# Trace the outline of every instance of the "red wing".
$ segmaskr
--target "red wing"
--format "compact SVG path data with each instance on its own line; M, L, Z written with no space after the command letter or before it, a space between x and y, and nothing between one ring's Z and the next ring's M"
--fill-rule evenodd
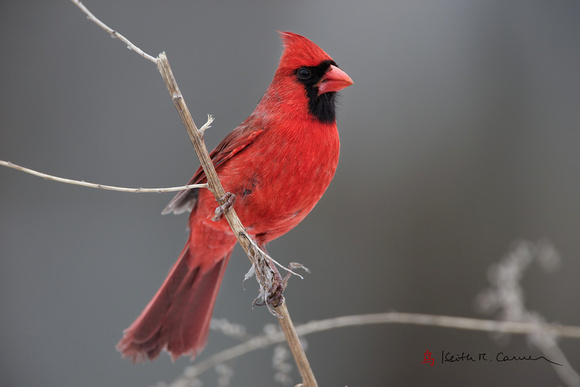
M221 164L228 160L251 144L264 130L263 125L256 125L255 119L251 116L241 125L228 134L209 155L218 173ZM192 211L197 201L198 189L188 189L190 190L181 191L169 202L162 212L162 214L174 213L179 214L188 211ZM206 182L205 174L201 166L197 170L188 184L201 184Z

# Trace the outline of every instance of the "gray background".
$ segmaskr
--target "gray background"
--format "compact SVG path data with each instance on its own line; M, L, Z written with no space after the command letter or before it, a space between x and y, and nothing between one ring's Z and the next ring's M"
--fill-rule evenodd
M527 305L551 321L580 326L578 273L580 248L580 5L570 1L253 1L85 1L96 15L153 55L166 50L188 105L200 125L208 112L217 118L206 139L210 149L250 113L271 79L282 50L276 30L289 30L305 35L325 49L356 82L342 93L338 116L343 150L337 175L320 204L300 226L268 247L279 262L301 261L313 271L303 280L293 279L286 294L293 318L297 323L336 316L392 310L486 318L474 309L474 297L487 286L486 269L501 258L515 239L549 238L563 256L562 270L548 275L534 265L523 280ZM184 358L173 364L166 354L153 363L133 366L114 350L115 343L153 295L184 245L186 216L159 216L171 194L123 194L64 185L0 168L0 386L143 386L174 379L190 361ZM170 186L185 183L199 164L155 66L124 48L89 21L68 1L12 1L0 5L0 158L56 175L122 186ZM484 333L414 326L386 325L349 328L310 336L308 354L321 386L516 385L556 386L562 383L544 361L513 364L420 364L425 350L479 353L503 351L536 356L540 353L517 336L502 347ZM253 280L241 285L249 263L238 249L227 270L214 315L245 325L252 334L275 321L264 308L250 308L257 289ZM236 386L273 385L270 348L234 361ZM562 339L561 346L575 366L580 369L580 342ZM214 332L202 358L236 342Z

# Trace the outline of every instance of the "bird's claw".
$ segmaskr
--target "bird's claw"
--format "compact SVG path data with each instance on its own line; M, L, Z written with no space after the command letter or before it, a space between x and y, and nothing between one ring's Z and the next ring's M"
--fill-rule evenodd
M274 268L273 272L274 276L271 287L267 293L267 296L260 296L255 299L252 306L262 306L267 305L269 310L273 313L276 314L273 308L280 306L284 302L284 297L283 293L287 285L288 281L288 276L282 278L278 271Z
M282 279L279 274L275 277L274 283L269 296L266 302L271 306L275 308L279 306L283 303L284 299L283 293L287 285L288 277Z
M225 195L217 199L218 202L223 202L223 204L219 205L215 210L215 214L212 220L217 222L217 221L221 220L222 217L227 210L232 207L235 202L236 195L228 191Z

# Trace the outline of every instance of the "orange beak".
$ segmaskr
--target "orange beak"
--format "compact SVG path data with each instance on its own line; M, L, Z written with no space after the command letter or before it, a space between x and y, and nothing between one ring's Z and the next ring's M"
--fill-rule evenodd
M329 92L336 92L341 90L353 84L352 79L343 71L339 68L333 65L332 64L328 70L317 84L318 88L318 95L320 95Z

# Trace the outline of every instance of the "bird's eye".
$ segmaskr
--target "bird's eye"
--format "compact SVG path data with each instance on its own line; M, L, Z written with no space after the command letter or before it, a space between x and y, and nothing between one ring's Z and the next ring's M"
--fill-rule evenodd
M303 80L306 80L310 78L311 76L311 72L309 69L305 68L300 68L298 71L298 77Z

